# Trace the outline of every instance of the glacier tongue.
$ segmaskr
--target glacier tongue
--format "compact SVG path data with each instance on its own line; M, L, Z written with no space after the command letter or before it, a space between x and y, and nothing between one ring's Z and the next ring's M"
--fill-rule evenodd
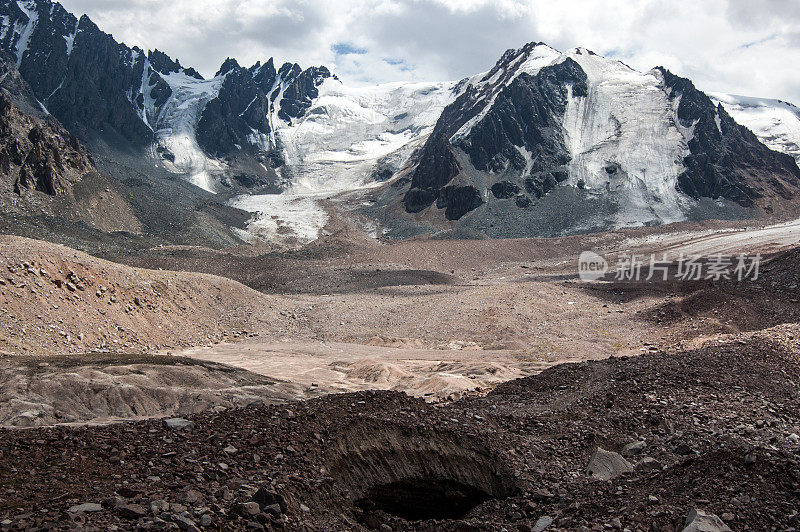
M188 180L200 188L214 192L219 177L226 169L225 164L208 156L199 146L195 132L201 114L207 103L218 95L224 76L206 80L200 80L180 72L160 75L172 88L172 95L164 105L157 119L155 130L157 143L161 148L165 148L174 156L174 161L164 160L166 168L173 172L187 175Z
M245 240L256 238L272 243L291 245L308 243L317 239L328 220L328 215L314 197L300 194L275 194L271 195L244 195L236 197L230 202L231 206L255 214L248 223L248 231L242 235Z
M563 124L566 144L572 158L569 164L569 185L582 186L599 194L612 193L620 209L614 224L619 227L639 225L650 222L670 223L685 219L685 210L691 201L676 189L678 177L683 170L682 160L689 152L686 138L676 125L675 112L663 88L663 82L657 71L640 73L619 62L595 55L583 49L576 49L565 54L579 64L587 74L589 89L587 98L570 96Z
M721 103L730 115L739 123L749 128L765 145L774 150L791 155L800 163L800 108L786 102L778 100L739 96L721 93L707 93L714 103Z

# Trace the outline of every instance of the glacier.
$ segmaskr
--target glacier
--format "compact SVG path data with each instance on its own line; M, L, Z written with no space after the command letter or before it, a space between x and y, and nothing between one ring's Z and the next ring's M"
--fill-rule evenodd
M638 72L620 62L608 59L579 48L563 54L579 63L588 76L588 97L577 97L570 94L563 124L568 148L572 159L569 165L569 185L576 186L580 183L586 190L600 194L613 193L620 208L613 223L615 227L637 226L649 222L670 223L683 220L692 201L677 190L678 177L684 168L681 162L689 153L688 142L691 132L682 131L675 119L676 111L663 88L664 82L659 71Z
M196 136L196 128L201 114L207 103L218 95L224 76L219 76L209 80L199 80L182 72L161 74L172 90L172 94L162 108L156 120L155 132L156 144L152 149L156 151L165 149L172 154L172 158L161 158L154 151L153 156L161 159L166 168L171 172L185 175L189 181L199 187L211 192L217 192L219 179L225 172L228 166L223 162L209 156L200 148Z
M268 194L236 197L229 204L255 214L247 226L253 234L272 242L288 241L306 243L317 239L328 218L320 201L335 194L375 187L382 184L371 176L378 162L384 162L396 171L402 168L414 150L427 138L445 106L453 100L454 82L434 83L392 83L360 88L348 87L338 80L329 78L319 88L319 96L302 119L290 125L274 116L276 142L282 147L290 182L283 195Z

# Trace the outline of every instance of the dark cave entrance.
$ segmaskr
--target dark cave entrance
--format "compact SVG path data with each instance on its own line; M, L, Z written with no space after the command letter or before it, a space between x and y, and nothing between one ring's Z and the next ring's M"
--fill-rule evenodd
M422 520L458 519L464 517L469 511L492 497L481 489L451 480L435 478L420 478L422 479L407 480L374 486L369 489L365 497L356 502L357 506L368 512L381 510L391 515L411 521Z

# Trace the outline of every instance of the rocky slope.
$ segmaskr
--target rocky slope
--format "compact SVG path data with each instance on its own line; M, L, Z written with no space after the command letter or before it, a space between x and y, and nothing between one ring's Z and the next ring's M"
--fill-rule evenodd
M84 148L55 121L41 121L24 114L5 95L0 95L0 174L3 179L4 188L13 188L14 192L21 195L27 191L36 190L53 196L73 194L72 186L88 172L95 170L93 162Z
M437 407L391 392L339 395L303 403L202 414L185 421L149 422L102 427L37 429L2 433L0 516L4 527L21 529L51 525L93 527L259 530L263 529L434 530L785 530L797 526L796 492L800 484L798 397L796 387L800 372L796 355L795 328L774 330L698 350L558 366L540 375L501 386L491 394Z
M0 238L0 269L0 312L3 327L0 331L0 352L7 354L49 355L103 351L123 352L129 350L151 352L170 347L202 345L252 333L263 323L280 322L279 313L283 308L276 298L266 296L230 280L212 276L136 269L101 260L65 247L16 237L4 236Z

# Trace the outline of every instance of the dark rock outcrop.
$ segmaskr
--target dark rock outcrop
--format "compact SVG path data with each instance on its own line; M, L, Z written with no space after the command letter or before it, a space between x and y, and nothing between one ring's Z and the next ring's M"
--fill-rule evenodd
M157 72L164 74L177 73L182 72L199 80L205 79L195 69L182 67L179 60L174 60L164 53L156 49L148 52L148 60L152 68Z
M288 75L282 75L280 79L285 79L288 83L280 103L279 118L291 123L292 119L301 118L311 105L314 99L319 95L318 86L326 79L331 77L330 71L325 67L311 67L299 73L299 66L295 64L288 70ZM288 65L284 65L281 70L282 73Z
M226 76L218 97L209 102L203 112L197 128L198 142L205 151L217 157L226 157L242 149L253 148L257 151L264 151L266 145L252 141L254 132L268 137L272 132L271 117L275 115L288 122L303 115L319 93L317 87L332 74L324 67L313 67L303 71L298 64L286 63L277 72L272 58L264 64L258 63L248 69L240 66L236 60L228 58L216 74ZM284 163L279 156L275 157L276 152L263 154L272 166L279 166ZM275 143L275 139L269 136L271 145Z
M690 80L675 75L662 67L658 67L664 78L666 90L671 99L679 99L677 111L678 120L683 128L693 128L693 136L689 143L690 154L684 159L685 171L679 176L678 186L682 192L694 198L725 198L746 207L754 207L771 198L789 200L797 194L800 187L800 170L791 156L770 150L747 128L736 123L721 105L715 106L706 94L698 90Z
M470 184L454 151L466 154L473 168L496 180L490 187L494 196L500 199L515 197L523 188L539 199L567 177L564 167L570 160L564 141L564 133L561 124L566 108L569 86L575 96L587 95L587 75L575 61L568 59L561 63L543 68L534 76L522 72L497 93L488 111L482 108L480 99L492 95L487 87L470 86L455 102L446 108L419 157L417 166L412 176L411 188L404 200L407 212L419 212L435 202L438 208L447 208L446 217L454 221L484 203L478 183ZM539 44L532 44L522 50L507 52L485 79L510 77L510 63L521 55L528 54ZM455 136L461 128L481 113L485 115L463 136ZM456 176L465 181L458 186L447 187ZM521 209L530 205L530 197L516 203ZM484 108L490 102L482 101Z
M88 172L94 169L92 159L78 141L53 120L40 120L22 113L5 95L0 94L0 174L5 190L12 189L19 195L29 191L39 191L53 196L70 195L72 191L72 185Z
M23 77L30 85L38 100L73 133L87 138L91 133L111 129L136 145L146 145L152 138L152 132L145 120L144 98L139 96L153 86L163 93L164 87L158 87L157 74L150 76L145 70L146 57L141 50L129 48L116 42L110 35L103 33L86 15L78 19L58 5L47 0L28 1L21 3L6 0L0 3L0 15L8 17L8 28L26 28L20 32L7 31L0 47L17 58L17 64Z
M249 70L241 67L235 61L229 59L220 70L226 77L218 96L209 102L203 112L197 128L197 138L200 145L207 153L220 158L250 143L248 139L255 131L266 135L270 132L268 99L267 94L274 82L274 77L262 74L261 64ZM261 75L258 82L255 75Z
M496 199L509 199L515 197L520 191L519 186L512 182L508 181L501 181L494 184L491 188L492 193Z

